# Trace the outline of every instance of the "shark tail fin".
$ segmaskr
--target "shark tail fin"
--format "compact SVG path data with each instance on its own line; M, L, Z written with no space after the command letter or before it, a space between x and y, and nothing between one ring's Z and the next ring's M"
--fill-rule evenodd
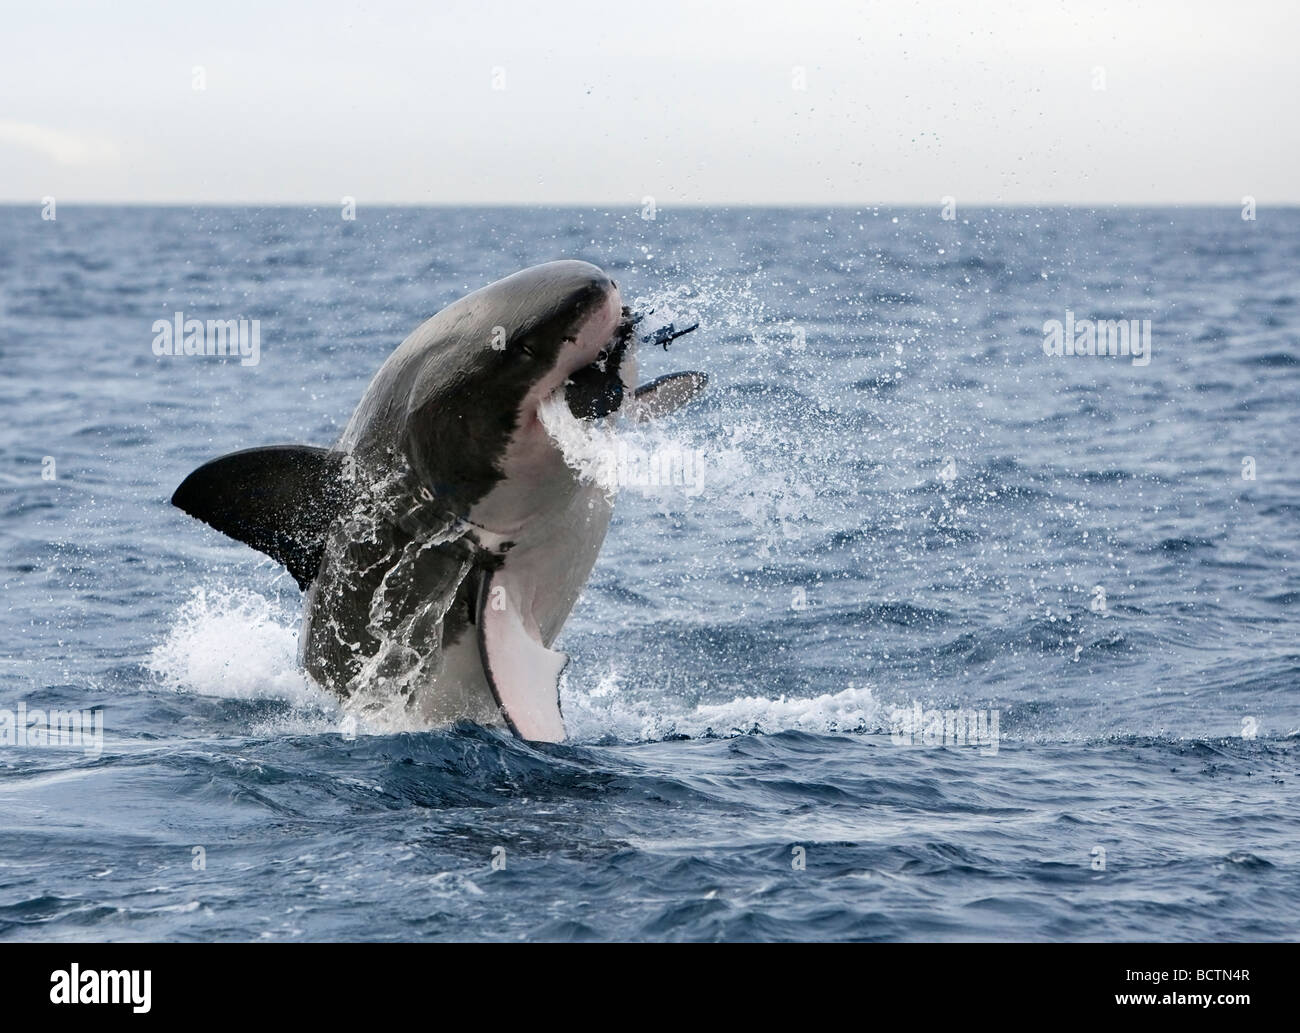
M348 457L343 452L303 445L280 445L237 451L208 462L188 475L171 497L172 504L219 531L262 552L287 567L301 589L306 589L317 576L329 527L351 499L351 481L346 475Z

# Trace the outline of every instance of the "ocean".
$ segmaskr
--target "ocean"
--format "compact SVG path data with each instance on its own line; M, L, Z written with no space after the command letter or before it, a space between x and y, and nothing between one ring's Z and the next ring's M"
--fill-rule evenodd
M52 221L35 205L0 207L0 474L3 539L0 684L0 937L10 940L1293 940L1300 936L1300 479L1294 435L1300 404L1300 209L1212 209L657 209L366 208L349 221L338 208L59 207ZM469 724L432 730L354 722L296 668L301 594L282 568L170 507L170 493L195 466L234 449L281 442L333 443L384 357L420 322L466 292L518 269L562 256L593 261L617 278L625 297L698 312L700 329L645 359L645 376L698 368L711 382L694 404L654 424L619 431L628 454L689 456L691 483L625 483L597 566L557 645L571 656L562 695L570 741L540 746ZM155 323L185 317L259 321L258 360L154 354ZM1053 323L1074 333L1133 331L1123 354L1052 354ZM85 719L81 740L49 743L29 733L56 709Z

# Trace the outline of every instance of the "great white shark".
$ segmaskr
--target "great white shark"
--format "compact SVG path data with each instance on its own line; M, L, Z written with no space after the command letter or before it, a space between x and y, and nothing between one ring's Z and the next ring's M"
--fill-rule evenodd
M173 505L285 565L305 594L300 661L315 680L355 706L401 706L426 727L462 719L507 727L524 739L560 742L565 736L558 682L568 658L551 648L590 573L611 521L612 499L606 487L568 463L552 431L559 420L592 428L625 413L641 420L674 411L703 390L705 374L685 371L638 384L636 348L670 341L696 327L696 320L627 308L616 283L595 265L566 259L523 270L462 297L417 327L383 363L335 446L275 445L227 454L193 471L174 492Z

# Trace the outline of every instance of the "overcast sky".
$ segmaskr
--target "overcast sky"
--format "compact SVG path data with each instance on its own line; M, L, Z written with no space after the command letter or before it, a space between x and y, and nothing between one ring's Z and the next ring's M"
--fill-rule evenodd
M961 203L1208 203L1235 206L1248 194L1264 205L1299 201L1300 5L1293 0L1078 2L979 0L946 3L690 2L342 2L42 2L7 5L0 34L0 200L179 202L381 203L573 203L611 205L756 203L936 203L948 194ZM201 66L206 89L195 90L195 66Z

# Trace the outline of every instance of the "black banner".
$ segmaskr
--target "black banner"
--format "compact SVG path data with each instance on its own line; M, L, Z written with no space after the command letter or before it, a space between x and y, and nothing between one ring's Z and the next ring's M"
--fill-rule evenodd
M783 1005L822 1011L838 1003L857 1011L869 1000L877 1008L944 1021L1007 1015L1089 1017L1184 1018L1197 1013L1225 1020L1282 1016L1294 1002L1293 974L1300 952L1295 945L1239 944L1079 944L661 945L459 944L0 944L0 984L9 1017L97 1020L111 1014L132 1022L185 1019L248 1021L250 1016L370 1020L454 1004L460 1011L478 1001L489 1018L517 1008L536 1020L541 1005L571 1012L587 999L607 1010L612 989L636 1015L648 1005L674 1014L684 1009Z

